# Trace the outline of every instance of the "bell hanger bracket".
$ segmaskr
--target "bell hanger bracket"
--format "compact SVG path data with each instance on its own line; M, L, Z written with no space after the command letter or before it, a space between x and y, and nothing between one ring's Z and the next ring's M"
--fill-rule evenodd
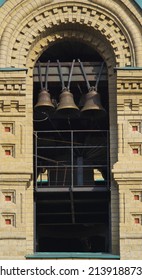
M66 87L65 85L63 75L60 62L61 61L57 60L58 67L60 78L62 85L62 91L67 90L69 91L70 89L70 85L73 71L75 60L75 58L72 62L70 70L68 79L68 83Z
M104 60L103 62L100 69L99 74L97 78L95 86L91 86L89 82L83 66L83 64L80 60L79 58L78 61L80 65L82 73L86 82L87 87L88 91L94 90L97 91L99 82L101 77L102 72L104 65Z

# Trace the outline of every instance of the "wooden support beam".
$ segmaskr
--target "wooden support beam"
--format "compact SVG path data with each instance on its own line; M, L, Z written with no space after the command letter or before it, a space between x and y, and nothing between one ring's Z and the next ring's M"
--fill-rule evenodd
M97 76L98 78L99 73L102 63L98 62L83 62L83 67L84 65L85 72L89 81L96 81ZM48 78L48 82L60 82L60 77L57 63L53 62L55 63L50 63L49 67ZM84 81L84 78L81 71L79 62L75 62L72 75L72 82L80 82ZM71 62L62 62L61 65L63 76L65 82L68 82L68 79L70 71L71 66ZM47 64L45 63L40 63L41 71L42 81L45 82L46 72L46 68ZM33 78L34 82L39 82L39 73L38 64L36 64L34 69ZM106 65L104 65L100 81L107 81L107 70Z

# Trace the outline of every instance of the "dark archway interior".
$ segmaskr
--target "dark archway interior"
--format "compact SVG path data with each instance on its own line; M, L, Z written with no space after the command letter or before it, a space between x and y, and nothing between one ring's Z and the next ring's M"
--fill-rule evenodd
M104 117L95 119L93 115L65 118L59 115L53 114L50 118L46 118L42 122L43 117L34 112L34 130L37 134L34 138L34 156L35 167L34 171L35 177L35 197L36 207L35 216L36 224L35 229L36 247L35 251L54 252L108 252L110 248L110 213L109 161L109 110L107 68L104 63L105 74L98 84L98 91L100 95L101 103L106 112ZM59 60L62 68L67 62L70 66L74 58L77 64L79 58L86 67L89 74L87 76L91 87L95 85L95 69L94 64L101 65L103 61L102 57L92 48L85 43L74 40L67 40L56 43L45 51L41 56L39 60L41 64L46 64L50 59L50 76L48 82L48 89L53 99L58 103L60 102L60 96L62 89L62 83L56 76L54 70L57 66L57 60ZM79 107L81 97L85 95L88 91L86 81L77 74L74 75L70 85L70 89L76 105ZM42 88L39 80L35 78L34 83L34 107L38 100L38 94ZM102 175L101 179L95 180L92 175L95 170ZM64 166L57 169L57 162L67 162L67 168ZM56 164L56 172L53 171ZM51 174L49 181L49 169ZM66 82L68 78L64 75ZM76 147L76 143L81 145ZM94 81L92 78L94 74Z
M97 52L91 47L83 42L80 42L76 40L65 40L57 43L50 47L41 55L40 60L40 61L44 62L50 59L50 61L54 62L58 60L58 59L63 62L70 61L71 61L74 59L76 59L77 61L78 58L83 61L103 61L102 57L100 56L98 52Z

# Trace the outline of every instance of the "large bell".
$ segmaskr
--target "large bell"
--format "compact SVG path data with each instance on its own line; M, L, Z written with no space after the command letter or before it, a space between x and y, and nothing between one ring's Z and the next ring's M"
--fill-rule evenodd
M60 100L59 104L57 108L57 113L66 118L68 118L72 117L72 118L80 116L79 115L79 109L76 105L74 101L72 93L69 90L65 89L64 89L60 95Z
M104 116L105 116L106 111L105 110L101 104L100 97L99 93L98 92L93 89L95 88L91 88L89 92L86 94L86 98L85 103L82 109L81 110L82 115L86 117L91 117L100 118Z
M49 92L45 89L44 89L39 93L38 100L38 101L34 108L35 110L36 111L42 113L46 113L47 115L51 115L51 113L55 110L54 106L51 101Z

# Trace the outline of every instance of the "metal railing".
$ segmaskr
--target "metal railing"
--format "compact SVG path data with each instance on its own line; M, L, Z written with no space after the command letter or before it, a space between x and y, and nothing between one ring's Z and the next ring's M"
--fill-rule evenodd
M97 187L101 187L101 186L109 188L109 132L106 130L62 130L58 131L54 130L52 131L35 131L34 134L34 157L35 167L34 171L35 177L35 187L38 189L45 188L43 189L55 188L60 190L62 188L68 188L72 190L80 188Z

